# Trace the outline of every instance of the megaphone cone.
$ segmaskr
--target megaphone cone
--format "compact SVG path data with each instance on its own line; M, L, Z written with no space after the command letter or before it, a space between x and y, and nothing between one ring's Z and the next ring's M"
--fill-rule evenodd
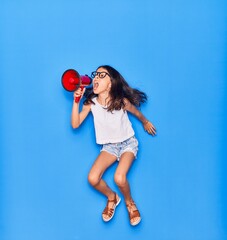
M92 83L92 79L87 75L83 76L80 76L78 72L76 70L72 69L68 69L63 73L61 81L63 86L65 90L72 92L77 90L79 88L83 89L84 87L88 86ZM80 98L79 96L79 98L75 98L75 101L78 102L79 102Z
M62 84L65 89L66 90L71 92L77 90L79 88L80 82L80 76L78 72L76 70L72 69L69 69L65 71L62 76Z

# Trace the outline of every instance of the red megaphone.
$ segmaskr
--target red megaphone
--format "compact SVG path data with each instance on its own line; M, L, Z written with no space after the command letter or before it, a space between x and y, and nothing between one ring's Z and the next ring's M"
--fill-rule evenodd
M92 79L87 75L81 76L79 74L76 70L72 69L68 69L63 73L61 81L63 86L65 90L70 91L70 92L75 91L79 88L83 89L84 87L88 86L92 83ZM76 97L74 101L78 103L81 97Z

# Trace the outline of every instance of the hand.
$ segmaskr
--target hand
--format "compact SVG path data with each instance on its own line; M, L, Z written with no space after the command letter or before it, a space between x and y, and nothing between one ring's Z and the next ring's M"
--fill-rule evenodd
M154 136L156 135L156 129L152 123L147 120L144 124L143 122L143 125L146 132L147 130L148 134L152 134L150 135Z
M80 100L83 96L85 91L85 88L83 88L79 87L74 93L74 99L79 98Z

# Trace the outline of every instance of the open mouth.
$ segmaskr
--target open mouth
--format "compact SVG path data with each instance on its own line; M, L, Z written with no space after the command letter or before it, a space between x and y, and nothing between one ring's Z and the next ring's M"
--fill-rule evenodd
M99 84L96 82L94 83L93 84L93 90L96 90L98 88Z

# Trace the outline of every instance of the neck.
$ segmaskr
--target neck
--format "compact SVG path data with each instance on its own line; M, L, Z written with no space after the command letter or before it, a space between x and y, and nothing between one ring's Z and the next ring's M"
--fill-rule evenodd
M106 106L108 102L110 99L109 94L99 94L97 98L97 100L101 105Z

